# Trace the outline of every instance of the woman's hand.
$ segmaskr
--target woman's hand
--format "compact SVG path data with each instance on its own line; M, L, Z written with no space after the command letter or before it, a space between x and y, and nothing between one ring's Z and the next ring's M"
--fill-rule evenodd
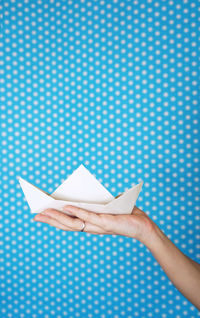
M67 204L63 209L66 213L53 209L49 209L45 210L41 213L36 215L34 219L36 221L47 223L57 228L67 231L81 231L83 225L83 221L85 221L85 225L84 232L94 234L121 235L137 239L144 244L150 241L151 237L154 232L155 224L144 212L135 206L132 211L132 213L128 215L122 214L111 214L97 213L73 206ZM67 215L68 212L71 216Z
M83 231L94 234L108 234L121 235L137 239L147 247L161 266L169 278L179 291L200 310L200 265L182 253L168 238L159 228L143 211L136 207L133 208L132 213L128 215L122 214L106 214L91 212L84 209L69 205L64 207L66 212L71 214L71 216L54 209L48 209L35 216L34 220L47 223L57 228L67 231L81 231L84 219L86 225Z
M200 309L200 265L182 253L168 238L159 228L143 211L136 207L134 207L130 215L119 214L106 214L91 212L84 209L69 205L64 207L66 212L71 214L71 216L54 209L48 209L35 216L34 220L47 223L57 228L67 231L81 231L84 219L86 225L83 231L94 234L110 234L121 235L137 239L147 247L161 266L169 278L179 291L199 309Z

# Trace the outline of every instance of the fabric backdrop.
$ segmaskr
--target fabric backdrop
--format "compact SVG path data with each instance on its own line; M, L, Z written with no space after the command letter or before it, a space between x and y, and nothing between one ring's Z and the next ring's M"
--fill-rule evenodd
M174 287L147 248L134 239L123 236L107 236L76 232L65 232L41 223L34 222L17 177L22 177L45 191L52 193L82 162L114 196L143 180L144 186L136 204L147 213L173 242L187 255L200 262L199 217L199 81L199 29L200 3L196 0L144 1L114 0L78 1L6 0L1 2L0 63L1 140L1 154L0 255L0 318L25 318L98 317L102 318L165 317L200 317L196 308Z

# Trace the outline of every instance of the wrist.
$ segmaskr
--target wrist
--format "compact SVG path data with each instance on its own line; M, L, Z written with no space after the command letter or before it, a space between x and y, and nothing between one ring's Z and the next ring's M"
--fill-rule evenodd
M153 222L152 230L148 238L148 240L146 240L146 246L152 253L157 250L159 246L160 246L164 243L167 238L160 228L154 223Z
M162 243L166 238L165 234L161 231L161 229L149 218L148 218L143 231L142 230L142 235L140 235L139 241L142 243L152 252L152 251L157 249L158 245Z

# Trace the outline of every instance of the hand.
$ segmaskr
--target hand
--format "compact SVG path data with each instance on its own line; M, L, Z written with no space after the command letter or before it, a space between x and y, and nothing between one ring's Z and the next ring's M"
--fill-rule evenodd
M151 252L162 267L169 278L179 291L195 305L200 310L200 295L199 291L200 281L200 265L182 253L167 237L159 228L143 211L136 207L133 208L132 213L128 215L122 214L105 214L88 211L84 209L69 205L64 207L67 214L71 212L71 216L54 209L48 209L35 216L34 220L47 223L57 228L67 231L80 231L84 220L86 225L83 231L94 234L100 234L121 235L137 239L144 244Z
M73 206L67 204L63 209L66 213L53 209L47 209L40 213L35 216L34 220L46 223L60 229L67 231L81 231L83 224L82 220L84 220L86 225L84 229L84 232L95 234L120 235L138 239L142 243L146 244L150 242L150 239L154 233L155 223L141 210L135 206L132 211L132 213L128 215L122 214L111 214L97 213ZM71 216L67 215L68 212Z

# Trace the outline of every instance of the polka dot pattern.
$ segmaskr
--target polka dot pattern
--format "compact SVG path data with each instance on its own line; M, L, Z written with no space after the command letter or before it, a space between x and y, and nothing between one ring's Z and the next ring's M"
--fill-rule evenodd
M136 204L147 213L173 242L188 256L200 263L199 216L199 100L198 96L199 72L199 14L200 8L198 0L184 1L146 0L77 1L67 0L32 1L24 0L4 0L0 5L0 94L1 120L0 253L0 317L5 318L17 317L24 318L64 318L92 317L107 318L159 317L166 318L200 317L196 308L177 291L146 247L134 239L116 235L108 236L76 232L65 232L34 221L17 179L19 175L51 194L82 162L112 194L116 195L142 180L145 184Z

